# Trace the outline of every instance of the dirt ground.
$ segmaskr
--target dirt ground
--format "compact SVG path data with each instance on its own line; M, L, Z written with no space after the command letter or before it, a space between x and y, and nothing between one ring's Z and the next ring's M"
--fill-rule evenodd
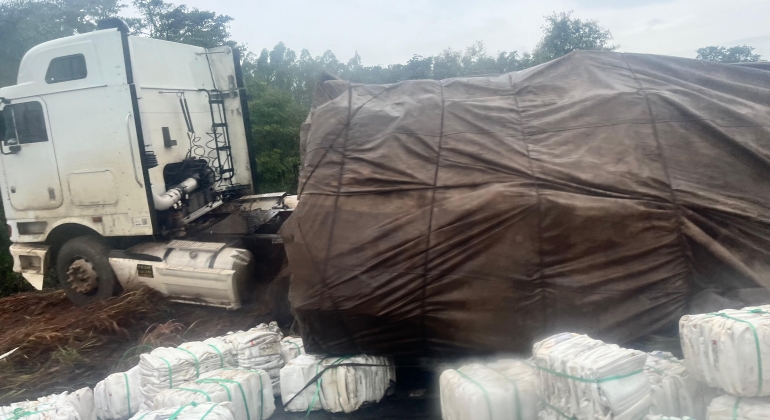
M59 290L23 293L0 299L0 355L15 349L15 352L0 361L0 405L57 392L91 386L111 373L129 368L138 362L138 355L154 347L170 346L224 334L230 331L246 329L271 320L271 314L258 301L236 311L171 302L148 288L122 295L105 302L83 307L74 306Z
M255 300L236 311L171 302L148 288L114 298L104 303L79 308L68 301L62 292L56 290L23 293L0 299L0 355L17 348L14 353L0 361L0 405L93 385L111 373L125 370L137 364L139 354L161 346L172 346L237 330L247 329L274 318L263 298ZM378 404L371 404L352 414L310 413L309 419L404 419L408 418L437 419L441 417L434 377L425 369L403 367L397 371L398 384L394 392ZM305 419L305 413L287 413L279 408L272 419ZM264 286L259 286L254 295L268 296ZM281 404L279 397L276 406Z

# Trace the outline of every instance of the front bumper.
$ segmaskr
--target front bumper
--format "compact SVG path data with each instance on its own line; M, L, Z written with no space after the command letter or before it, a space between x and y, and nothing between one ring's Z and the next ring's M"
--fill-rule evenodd
M19 273L34 287L38 290L42 290L45 273L48 269L50 262L50 245L39 244L13 243L9 249L13 259L13 271Z

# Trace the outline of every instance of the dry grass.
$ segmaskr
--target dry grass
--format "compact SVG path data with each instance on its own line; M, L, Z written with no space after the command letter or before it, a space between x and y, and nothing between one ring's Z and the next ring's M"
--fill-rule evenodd
M167 319L166 301L160 295L149 289L140 289L106 301L81 308L72 306L61 291L16 295L0 300L0 354L18 347L18 350L0 362L0 405L31 396L37 396L43 390L54 392L90 385L108 375L112 367L118 364L125 348L136 345L149 324Z
M238 311L227 311L223 309L171 303L155 291L145 287L88 307L77 307L70 303L62 291L48 291L23 293L0 299L0 355L18 347L17 351L0 361L0 406L21 400L94 385L110 373L127 370L137 364L140 354L162 346L176 346L184 342L204 339L238 329L246 329L271 318L262 305L256 304Z

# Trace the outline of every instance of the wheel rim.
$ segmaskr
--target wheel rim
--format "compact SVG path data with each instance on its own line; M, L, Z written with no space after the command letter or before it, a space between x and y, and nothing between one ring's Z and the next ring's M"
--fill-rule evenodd
M93 264L86 259L81 257L73 261L70 265L67 271L67 281L72 289L74 291L81 294L89 294L98 288L98 275L94 269Z

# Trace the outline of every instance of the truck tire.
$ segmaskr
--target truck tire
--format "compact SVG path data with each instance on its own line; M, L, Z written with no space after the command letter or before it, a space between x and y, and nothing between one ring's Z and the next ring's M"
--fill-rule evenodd
M116 276L109 262L110 246L100 237L93 235L85 235L69 240L59 249L56 259L56 270L60 285L70 300L77 305L82 306L95 302L105 300L119 293L120 289Z

